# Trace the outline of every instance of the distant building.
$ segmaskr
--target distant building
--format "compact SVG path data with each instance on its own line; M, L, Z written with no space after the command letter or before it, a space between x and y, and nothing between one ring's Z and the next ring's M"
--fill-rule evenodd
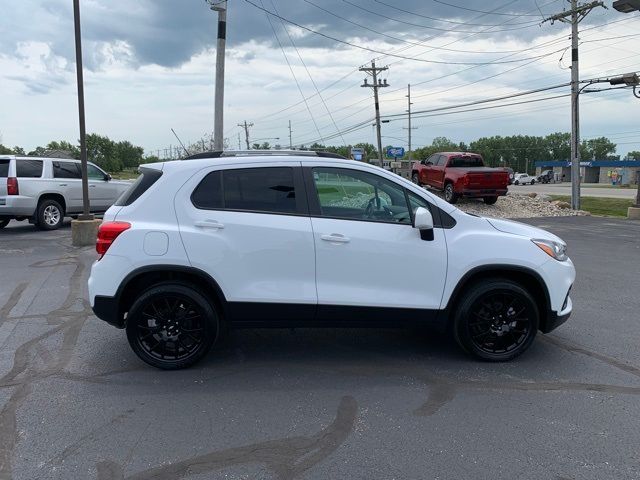
M595 183L629 185L633 185L637 184L637 176L640 169L640 160L623 160L619 161L611 160L591 161L580 162L580 169L581 181L585 183ZM567 161L535 161L536 175L540 175L542 171L552 169L554 173L554 180L558 182L567 182L571 181L571 162Z

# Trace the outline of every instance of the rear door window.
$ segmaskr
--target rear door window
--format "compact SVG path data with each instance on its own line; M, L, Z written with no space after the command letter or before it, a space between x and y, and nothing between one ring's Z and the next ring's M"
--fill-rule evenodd
M42 176L43 164L43 160L16 160L16 169L17 177L26 178L39 178Z
M81 179L81 172L78 163L73 162L69 162L53 161L53 170L54 178Z
M235 169L214 171L208 174L195 189L191 197L192 202L196 208L205 209L223 209L265 213L295 214L299 212L299 199L296 195L294 176L294 169L290 167L264 167L258 168Z
M10 161L9 159L0 159L0 177L8 177L8 173Z

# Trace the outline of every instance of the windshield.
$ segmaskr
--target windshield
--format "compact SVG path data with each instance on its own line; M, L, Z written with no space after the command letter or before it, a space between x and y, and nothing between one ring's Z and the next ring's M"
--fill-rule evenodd
M455 157L451 158L447 167L466 168L479 167L483 167L483 160L479 157L465 156L461 156L459 157Z

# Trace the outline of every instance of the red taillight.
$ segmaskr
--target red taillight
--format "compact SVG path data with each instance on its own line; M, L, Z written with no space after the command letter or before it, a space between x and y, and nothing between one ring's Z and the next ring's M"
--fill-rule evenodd
M122 222L115 221L111 222L105 222L100 225L97 236L96 249L97 253L103 256L107 251L117 237L123 232L130 228L131 224L127 222Z
M7 194L10 195L19 195L19 189L18 182L17 178L13 177L8 177L7 180Z

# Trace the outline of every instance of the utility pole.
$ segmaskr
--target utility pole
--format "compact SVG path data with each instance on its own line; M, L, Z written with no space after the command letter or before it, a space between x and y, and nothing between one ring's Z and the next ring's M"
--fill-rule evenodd
M289 149L291 150L293 149L292 140L292 133L291 122L290 119L288 123L289 133Z
M241 150L241 144L240 133L238 133L238 150Z
M373 83L369 85L367 77L361 87L368 87L373 88L374 93L375 113L377 132L378 155L381 166L383 165L383 157L381 135L380 111L379 104L378 89L389 86L386 79L383 81L377 77L378 73L384 71L388 70L388 67L382 67L376 68L375 61L372 60L371 67L360 67L358 71L362 71L372 76Z
M73 4L74 14L75 46L76 62L77 84L80 134L81 164L83 211L82 215L77 218L80 220L93 220L94 216L90 212L89 190L88 185L87 162L86 132L85 121L84 91L83 76L82 50L81 43L81 33L79 0L74 0Z
M606 8L602 1L593 1L586 4L578 5L577 0L570 0L571 4L571 10L560 13L544 19L543 23L549 20L552 24L556 21L560 21L564 23L570 23L572 28L571 39L572 39L571 50L572 54L571 77L571 185L572 189L571 206L573 210L580 210L580 154L579 115L579 85L578 24L584 18L596 7L602 7Z
M245 120L243 124L236 124L240 127L244 128L245 132L245 135L246 147L248 151L250 149L249 138L249 128L253 126L255 124L251 123L248 124L246 120Z
M410 164L412 160L412 130L419 127L412 127L411 118L411 104L412 106L411 97L411 87L408 83L408 92L406 96L408 100L408 107L407 111L408 115L408 127L402 129L408 129L408 160Z
M214 151L220 151L224 150L223 131L224 88L225 66L226 27L227 0L218 1L212 0L207 0L211 10L217 11L218 15L216 58L215 87L214 137Z

